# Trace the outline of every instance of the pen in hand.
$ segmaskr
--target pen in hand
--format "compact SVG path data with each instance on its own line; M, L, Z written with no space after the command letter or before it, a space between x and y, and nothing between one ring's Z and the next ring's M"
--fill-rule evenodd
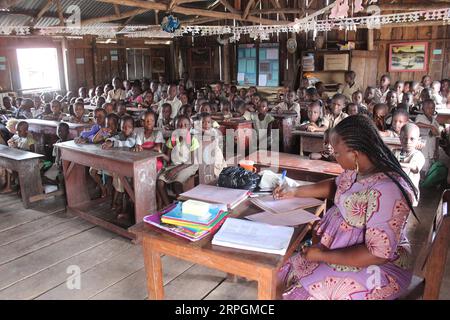
M279 193L282 192L284 184L285 184L287 171L285 170L283 170L282 173L279 184L280 190L278 191ZM277 199L275 195L275 192L273 195L274 199Z

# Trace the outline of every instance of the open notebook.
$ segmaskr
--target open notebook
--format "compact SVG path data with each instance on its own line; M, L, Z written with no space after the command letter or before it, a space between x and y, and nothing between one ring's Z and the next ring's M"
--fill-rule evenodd
M249 193L248 190L226 188L208 185L200 184L194 188L180 195L181 196L188 199L192 199L211 203L226 204L229 210L234 208L249 197Z
M240 219L228 218L220 229L215 235L212 241L212 245L217 245L234 248L282 255L286 253L294 231L294 227L278 226L272 226L267 224Z
M304 209L319 206L323 204L323 201L318 199L312 198L294 198L278 200L274 200L272 195L256 198L251 199L251 202L260 208L268 212L273 213L283 213L288 212L299 209Z

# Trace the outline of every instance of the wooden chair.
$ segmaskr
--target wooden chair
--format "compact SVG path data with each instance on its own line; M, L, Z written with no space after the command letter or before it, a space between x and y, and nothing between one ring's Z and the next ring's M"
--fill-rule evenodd
M416 300L421 298L425 300L435 300L439 299L440 288L445 269L447 254L450 238L450 217L447 213L448 204L450 203L450 189L444 191L435 215L427 241L420 254L416 262L415 274L407 291L403 296L398 299L403 300Z

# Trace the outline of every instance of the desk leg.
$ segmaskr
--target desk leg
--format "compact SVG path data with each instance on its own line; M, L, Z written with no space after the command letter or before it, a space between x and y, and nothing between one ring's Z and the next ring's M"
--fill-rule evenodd
M135 222L138 223L143 221L143 217L157 210L156 199L156 158L154 157L143 163L135 164L134 170L133 179L135 198Z
M75 207L81 205L90 201L90 197L88 193L88 189L86 187L86 170L84 166L74 163L72 169L69 169L71 161L63 160L63 168L64 174L66 195L69 208L70 207Z
M299 138L300 152L300 156L304 156L303 145L304 140L302 136L300 134Z
M258 300L273 300L277 299L278 296L277 291L277 271L271 270L265 270L258 281Z
M22 199L25 208L29 208L31 202L30 197L42 194L43 192L43 188L39 168L39 159L31 159L20 164L20 170L18 170L18 174L19 180Z
M154 251L151 244L151 240L144 237L143 242L143 251L144 261L147 279L147 284L148 300L163 300L164 296L163 279L161 257L159 252Z

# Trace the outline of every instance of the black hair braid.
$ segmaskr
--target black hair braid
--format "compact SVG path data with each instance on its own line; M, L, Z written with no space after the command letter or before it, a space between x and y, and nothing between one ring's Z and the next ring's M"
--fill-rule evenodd
M348 147L357 151L364 153L377 168L392 180L399 189L407 202L408 206L417 220L419 220L416 214L411 200L405 189L400 183L397 178L391 174L395 173L402 177L406 183L410 186L413 191L416 198L418 197L418 191L408 176L403 170L399 162L384 142L378 132L375 126L369 118L362 115L354 115L346 118L339 123L333 130L345 143Z

